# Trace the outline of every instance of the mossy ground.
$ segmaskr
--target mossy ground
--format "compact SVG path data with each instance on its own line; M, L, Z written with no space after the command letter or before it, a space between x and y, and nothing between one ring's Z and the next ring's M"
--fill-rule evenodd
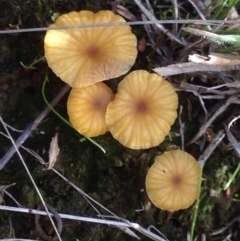
M186 240L187 233L191 228L194 207L181 211L170 213L159 210L152 206L147 210L138 211L149 202L145 192L145 177L148 169L156 155L173 148L180 147L179 126L177 121L172 129L172 138L167 137L164 143L157 147L144 151L135 151L125 148L114 140L109 133L94 139L106 150L106 155L88 141L80 142L80 135L65 124L51 112L23 145L35 151L47 161L49 145L53 136L58 133L59 139L60 155L56 168L68 179L104 206L121 217L140 224L145 227L153 225L171 240ZM41 93L41 87L47 72L50 80L46 88L46 95L49 100L54 98L64 84L47 67L46 61L40 62L35 70L26 69L20 65L20 61L27 65L32 63L36 59L44 55L43 48L44 31L32 33L6 34L0 36L0 114L8 124L18 129L25 129L45 106ZM204 168L200 207L195 230L198 234L202 233L209 234L214 230L224 226L240 214L239 201L239 174L228 192L223 191L223 187L238 165L239 159L232 150L227 152L224 148L225 139L211 157ZM55 13L64 13L74 10L81 10L86 9L94 11L111 8L107 1L43 0L0 0L0 29L43 27L50 24ZM52 172L48 171L31 156L22 151L23 156L41 193L46 201L62 213L91 217L95 217L96 213L86 201L72 188ZM15 155L0 173L0 185L16 184L7 190L24 206L35 208L40 202L32 185L18 157ZM101 225L64 220L64 227L62 235L63 240L135 240L117 229ZM16 237L37 239L39 237L36 232L33 215L0 211L0 238ZM199 128L202 114L201 107L198 100L190 93L179 93L180 104L186 107L182 116L182 121L186 123L185 138L189 140ZM156 65L165 65L177 58L175 52L171 52L172 48L166 45L171 41L166 39L163 44L167 54L171 55L170 61L164 53L161 59L149 45L144 52L140 53L133 69L144 69L149 70ZM0 137L0 153L2 157L11 145L5 138ZM203 153L198 144L190 145L187 150L197 158ZM67 96L55 108L67 119L66 106ZM137 26L132 29L139 39L146 36L143 26ZM172 10L166 8L156 17L166 19L172 15ZM198 76L193 77L185 75L185 80L195 84L201 82ZM126 1L126 6L138 16L140 14L131 1ZM220 120L214 125L213 130L217 132L222 121L228 118L222 115ZM4 204L11 206L15 206L12 200L4 195ZM168 79L173 83L180 83L182 76L176 76ZM240 111L237 105L226 114L231 115ZM228 232L236 232L235 223L223 236ZM211 108L216 102L209 101L206 107ZM163 41L166 37L159 35L159 41ZM19 134L14 132L12 137L17 138ZM11 233L9 221L12 225L13 230ZM142 240L150 240L142 235ZM173 48L178 52L178 45ZM99 209L103 215L107 213ZM207 240L215 240L209 236ZM155 1L157 6L161 1Z

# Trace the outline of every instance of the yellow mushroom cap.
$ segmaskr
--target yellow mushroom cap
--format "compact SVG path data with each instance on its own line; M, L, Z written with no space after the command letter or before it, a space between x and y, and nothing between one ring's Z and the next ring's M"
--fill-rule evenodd
M117 77L126 73L134 63L137 55L137 41L135 36L128 25L122 26L110 26L88 28L48 30L44 40L45 56L49 66L57 76L58 76L72 87L85 87L104 80ZM61 15L51 27L57 27L75 25L83 25L105 23L109 23L126 22L121 16L117 15L110 11L107 10L94 13L90 11L70 12L71 13Z
M92 137L104 134L108 131L105 120L106 109L109 102L113 100L114 96L111 90L108 86L103 83L97 83L97 84L90 86L82 88L73 88L70 93L67 103L67 109L70 121L75 129L83 135L90 137Z
M155 161L149 170L146 177L146 191L151 202L157 207L163 210L166 210L171 212L187 208L193 204L197 197L198 187L200 179L200 166L193 156L192 156L186 152L178 150L166 152L163 155L156 157Z
M106 121L107 125L113 137L119 141L123 145L132 149L144 149L156 146L160 144L168 133L177 116L178 98L176 93L172 85L157 74L151 74L144 70L137 70L127 75L118 87L118 91L113 101L107 106Z

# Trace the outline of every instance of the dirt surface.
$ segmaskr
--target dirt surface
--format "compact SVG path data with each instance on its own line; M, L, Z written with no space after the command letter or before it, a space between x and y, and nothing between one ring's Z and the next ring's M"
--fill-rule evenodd
M145 227L152 225L158 229L171 241L185 241L193 221L194 205L188 209L172 213L155 208L149 201L145 191L145 177L148 169L154 161L154 157L168 150L181 148L180 126L178 120L173 126L170 133L162 144L154 148L136 151L125 148L115 140L109 133L94 139L106 150L106 154L87 140L80 141L82 137L51 112L26 141L24 145L38 153L47 163L49 146L52 138L58 133L60 153L55 168L77 186L105 207L121 217ZM22 66L20 62L27 66L44 55L43 44L45 32L30 32L28 33L12 33L0 35L0 114L6 123L19 130L24 130L46 106L41 93L44 79L47 73L50 80L47 84L45 93L49 101L53 99L65 84L48 68L46 61L42 61L35 65L36 69L29 69ZM216 237L210 235L213 231L226 225L240 215L239 201L240 189L239 184L240 178L238 174L229 189L224 192L223 188L237 167L239 159L233 150L225 150L229 140L225 138L222 143L214 152L208 160L203 173L203 180L199 210L194 233L199 235L198 241L203 233L207 235L207 240L221 240L229 234L236 235L231 240L240 240L239 224L237 220L225 231ZM8 30L32 28L49 26L53 21L54 16L72 11L89 10L94 11L113 8L109 1L43 0L0 0L0 30ZM76 190L50 170L46 170L34 157L21 150L24 159L45 201L61 213L90 217L96 217L97 213ZM153 37L161 43L162 57L157 52L155 46L152 46L143 26L134 26L133 31L139 42L143 43L143 51L139 52L137 60L132 69L144 69L150 71L155 66L165 66L179 61L179 53L187 60L187 53L181 53L183 47L161 34ZM6 189L22 206L30 208L37 208L40 202L35 190L18 156L15 154L0 173L0 185L5 186L15 183L12 187ZM63 220L62 241L75 240L137 240L119 230L108 226L68 220ZM14 212L0 211L0 238L42 239L36 230L33 215ZM185 139L186 143L193 137L202 125L204 113L198 98L190 92L179 92L179 100L184 109L181 120L185 123ZM222 123L230 120L235 115L239 114L239 105L233 105L216 120L205 135L209 138L204 142L197 142L185 147L187 151L197 158L201 155L216 133L223 128ZM223 82L218 75L201 75L197 73L174 76L167 80L176 85L183 81L208 87ZM140 11L132 1L119 1L123 6L140 19ZM66 108L67 95L57 104L56 109L64 118L68 119ZM0 135L0 157L4 155L11 146L10 141ZM222 105L225 100L207 100L205 103L210 112L216 112L217 104ZM13 200L4 193L0 191L0 201L2 205L16 206ZM46 232L51 236L54 232L47 219L42 218L42 223ZM160 18L158 5L161 5L161 1L154 1L153 7ZM239 138L239 125L235 124L233 132ZM165 8L164 18L169 19L172 13ZM121 77L109 85L115 86L124 78ZM19 136L18 132L10 131L15 139ZM99 212L103 215L108 213L98 207ZM141 240L151 240L140 234ZM183 7L192 10L188 5ZM168 6L169 2L163 2ZM1 125L1 131L5 132Z

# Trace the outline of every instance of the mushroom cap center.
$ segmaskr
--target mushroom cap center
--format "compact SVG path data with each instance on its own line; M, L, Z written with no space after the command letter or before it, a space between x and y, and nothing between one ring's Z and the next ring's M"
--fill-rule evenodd
M105 109L105 106L102 100L98 98L97 98L93 100L92 105L92 106L95 111L101 111L99 112L103 111L104 107Z
M135 104L134 109L135 107L135 112L138 114L143 114L147 112L148 110L149 109L147 104L146 101L142 100L138 100Z
M173 176L171 181L172 181L173 186L177 187L181 186L182 182L182 179L180 175L175 175Z
M97 46L93 46L91 45L86 48L86 52L87 56L88 56L93 59L98 58L100 54L99 48Z

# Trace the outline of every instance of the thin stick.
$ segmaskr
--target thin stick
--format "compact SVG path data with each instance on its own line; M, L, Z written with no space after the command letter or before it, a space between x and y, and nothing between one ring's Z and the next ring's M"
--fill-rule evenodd
M59 215L62 219L66 219L80 221L89 222L94 223L111 225L118 226L129 227L129 226L128 222L121 222L109 220L106 220L98 218L92 218L79 216L64 214L59 213ZM19 207L15 207L0 205L0 210L12 211L17 212L25 213L38 215L42 215L47 216L48 214L44 211L36 209L27 208ZM50 212L50 216L54 216L51 214Z
M22 207L22 205L9 193L6 189L16 184L17 183L12 183L12 184L5 186L0 186L0 192L2 192L6 194L8 196L15 202L18 207Z
M20 238L21 239L17 238L13 238L9 239L0 239L0 241L40 241L38 240L26 239L22 239Z
M240 157L240 146L238 142L231 132L230 131L228 127L224 124L225 129L228 139L232 145L237 154L238 157ZM224 187L223 191L224 190L227 190L231 184L234 180L236 176L239 172L240 168L240 163L239 163L233 174L231 176L228 181Z
M239 143L230 131L228 127L224 124L225 129L228 139L232 145L237 154L238 157L240 157L240 147Z
M175 41L184 46L185 44L170 32L162 25L158 23L156 24L155 24L157 28L165 34L171 39L174 41ZM155 20L157 20L155 16L149 11L145 8L145 6L141 3L142 2L138 0L134 0L135 3L146 16L149 20L157 21Z
M240 68L240 61L237 62L239 63L234 62L224 65L211 65L200 63L189 62L176 64L170 65L166 67L158 67L153 69L153 71L162 76L169 76L186 73L197 72L218 72L222 71L239 70Z
M225 136L224 130L220 130L216 135L204 152L199 158L198 161L201 166L203 166L209 157Z
M238 116L234 118L230 121L228 125L228 129L230 129L234 122L238 120L240 117L240 115L238 115Z
M173 17L175 20L179 18L179 15L178 4L177 0L171 0L173 5ZM174 24L173 25L173 34L176 35L177 35L178 29L178 24L176 23Z
M74 184L71 182L64 176L55 169L53 168L50 169L54 171L54 172L64 180L82 195L82 196L96 212L100 215L100 213L95 206L91 203L94 203L104 210L112 215L116 218L121 218L106 208L91 197L88 195ZM116 227L117 228L126 233L132 236L136 235L128 228Z
M12 138L11 134L10 133L4 123L2 118L0 116L0 120L3 125L4 128L12 143L26 171L37 193L41 201L46 212L47 213L51 223L55 231L57 237L59 241L63 241L62 240L59 233L57 228L49 212L45 202L31 174L23 158L16 145L16 144Z
M202 101L203 96L200 95L197 90L199 89L196 90L188 88L185 87L188 87L188 83L184 82L182 83L181 83L179 87L175 86L174 87L176 91L182 91L189 92L193 93L197 98L198 96L198 98L203 109L205 114L205 121L208 115L208 113L203 100Z
M193 240L194 233L197 217L198 212L199 208L200 198L201 189L202 177L202 173L204 165L207 160L212 153L222 140L223 139L225 135L223 130L220 130L212 141L209 145L205 150L203 154L199 157L198 162L199 163L201 167L201 171L199 184L198 189L197 200L194 208L194 214L191 227L190 240L191 241Z
M28 138L31 134L37 127L41 122L49 113L51 111L49 107L46 107L37 117L33 122L34 123L29 124L20 136L16 141L15 144L18 149ZM15 154L16 150L16 149L13 145L8 151L2 158L0 161L0 170L2 170L6 164L7 164L11 157ZM63 97L69 90L71 88L67 85L65 85L60 91L54 99L52 100L51 105L51 106L55 106Z
M116 221L103 219L97 218L92 218L79 216L64 214L59 213L59 216L64 219L67 219L81 221L100 224L105 224L110 226L126 228L132 228L150 238L153 240L160 241L165 241L168 239L164 239L149 230L142 227L139 224L130 222L128 220L124 219L121 218L120 221ZM22 208L7 206L0 205L0 210L14 211L19 212L32 214L43 215L47 215L47 213L46 212L34 209Z
M50 27L30 28L22 29L4 30L0 30L0 34L25 33L23 32L43 32L48 30L69 29L91 28L104 27L120 26L127 25L134 25L155 24L172 24L176 23L183 24L199 24L204 25L209 24L214 25L223 24L240 24L240 20L198 20L194 19L178 20L159 20L155 19L157 20L141 21L125 22L107 23L89 24L81 25L83 24L76 25L72 25L57 27Z
M181 150L184 151L184 146L185 148L184 141L184 131L185 125L186 124L182 123L181 114L182 116L183 107L181 104L179 108L179 115L178 113L179 118L178 116L180 129L181 143Z
M238 87L238 84L234 82L235 83L229 83L212 87L207 87L196 85L190 84L184 81L179 85L175 84L173 84L174 88L178 91L183 91L196 92L200 94L201 94L201 98L204 99L212 98L213 99L226 98L227 95L232 96L232 95L236 95L240 93L240 84ZM223 88L221 87L226 87L231 88L228 90L217 90L217 88ZM210 94L215 94L213 95L208 95Z
M205 133L207 129L218 116L226 110L229 105L235 103L239 103L240 101L237 96L230 96L227 101L219 108L205 124L201 127L199 131L191 140L187 145L187 146L195 142Z
M197 4L201 4L203 2L201 1L197 1L187 0L190 2L197 12L201 19L206 21L205 15L203 14ZM207 27L210 32L212 29L208 24Z

